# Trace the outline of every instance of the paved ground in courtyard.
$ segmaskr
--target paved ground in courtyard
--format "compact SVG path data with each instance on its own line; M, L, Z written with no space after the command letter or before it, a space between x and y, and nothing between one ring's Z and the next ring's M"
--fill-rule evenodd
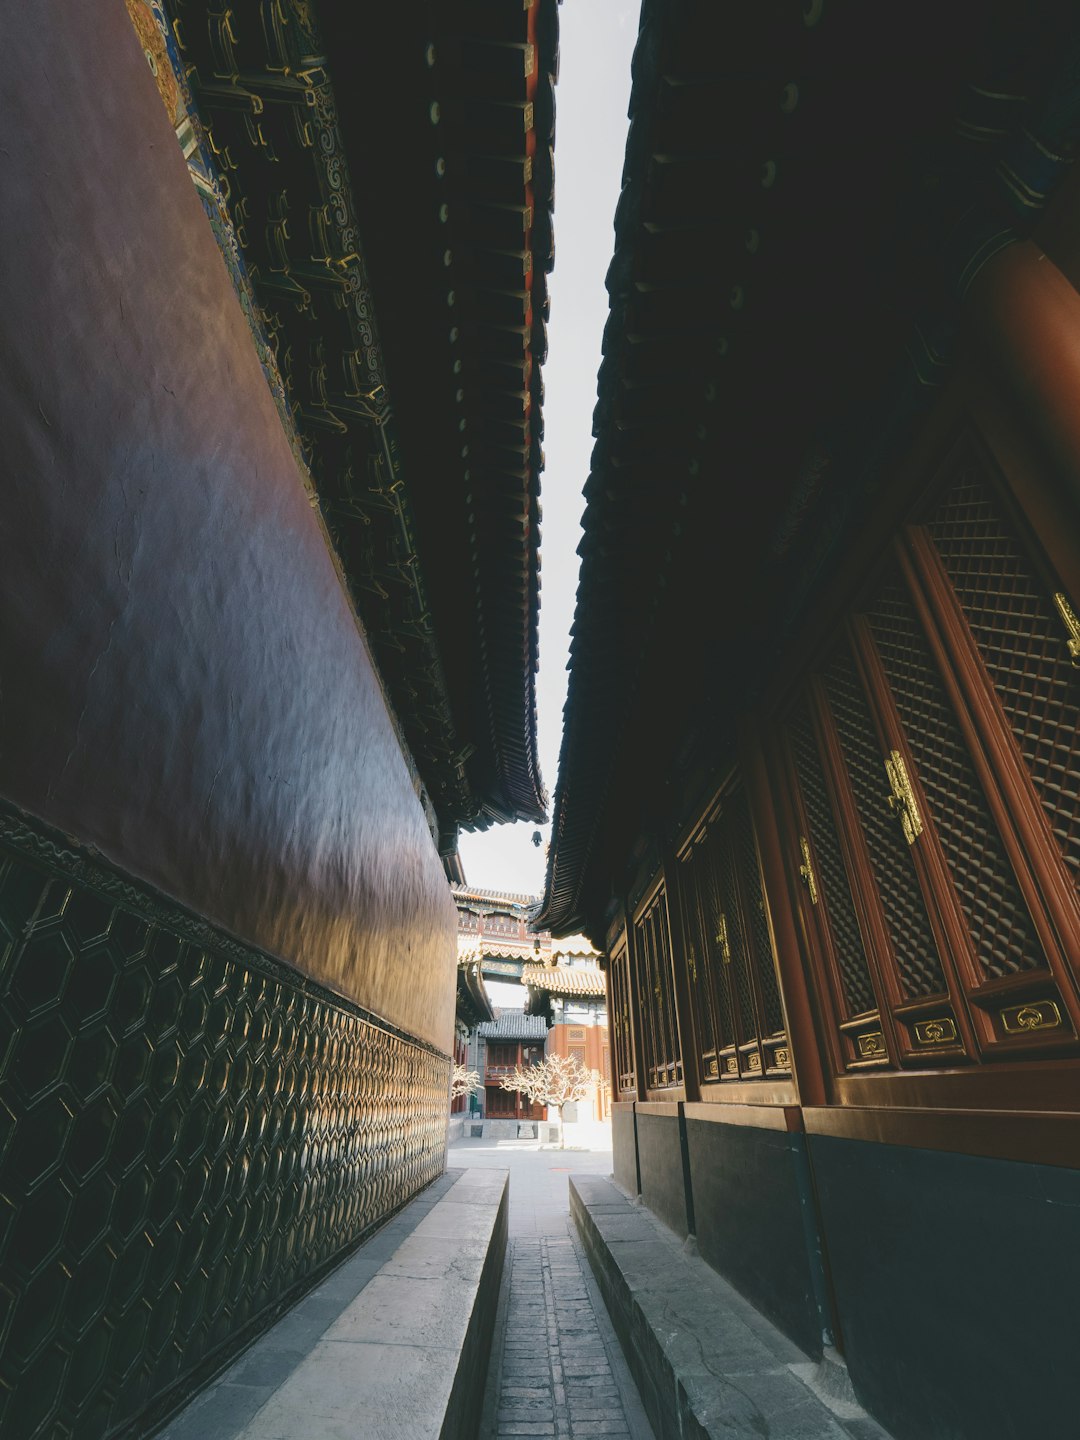
M510 1169L509 1240L506 1269L480 1436L482 1440L519 1440L523 1437L552 1437L556 1440L585 1440L592 1436L613 1440L652 1440L652 1432L569 1220L567 1174L611 1174L611 1152L537 1150L535 1143L462 1140L450 1147L449 1163L456 1167L483 1166Z

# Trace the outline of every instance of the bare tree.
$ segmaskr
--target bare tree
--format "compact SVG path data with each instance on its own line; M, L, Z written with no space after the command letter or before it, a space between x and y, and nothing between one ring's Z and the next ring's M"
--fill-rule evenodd
M585 1099L592 1088L600 1083L601 1078L597 1070L585 1068L576 1057L552 1054L539 1062L525 1066L517 1065L512 1073L502 1078L500 1084L503 1089L524 1094L532 1103L557 1108L559 1120L559 1148L564 1148L563 1114L565 1105Z
M458 1098L475 1094L480 1088L480 1076L477 1070L468 1070L464 1065L455 1063L452 1069L451 1077L450 1098L451 1103Z

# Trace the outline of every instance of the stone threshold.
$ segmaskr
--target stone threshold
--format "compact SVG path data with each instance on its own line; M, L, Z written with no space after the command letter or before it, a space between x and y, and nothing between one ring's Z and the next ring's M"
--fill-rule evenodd
M774 1440L890 1440L886 1432L858 1405L841 1359L830 1351L820 1363L809 1358L676 1235L611 1182L594 1176L570 1177L570 1210L657 1440L733 1440L737 1437Z
M451 1169L401 1211L263 1335L240 1358L157 1434L160 1440L358 1440L472 1440L478 1424L505 1254L508 1210L508 1172Z

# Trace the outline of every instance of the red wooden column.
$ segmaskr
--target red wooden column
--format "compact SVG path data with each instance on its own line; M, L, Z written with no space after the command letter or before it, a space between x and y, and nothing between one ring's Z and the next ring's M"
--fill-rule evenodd
M988 359L1026 414L1027 421L1061 484L1074 503L1080 502L1080 294L1060 268L1030 239L1011 246L995 255L981 270L967 292L966 303L975 335L986 346Z

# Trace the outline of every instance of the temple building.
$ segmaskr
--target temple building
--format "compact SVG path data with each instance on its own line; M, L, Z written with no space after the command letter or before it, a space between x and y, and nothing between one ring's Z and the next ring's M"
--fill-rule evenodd
M4 509L0 561L0 1432L18 1439L147 1435L444 1168L455 1008L457 839L461 830L546 816L535 737L542 384L552 232L557 2L337 6L320 0L118 0L79 6L45 0L5 8L0 258Z
M543 1061L546 1050L548 1027L544 1017L526 1014L523 1009L500 1007L492 1021L483 1023L478 1027L476 1055L483 1086L482 1097L483 1136L522 1135L523 1131L517 1122L537 1122L547 1117L545 1109L520 1092L504 1089L500 1083L517 1069ZM529 1138L537 1138L538 1134L535 1123L529 1123L526 1132Z
M602 1078L588 1099L578 1107L581 1119L604 1121L610 1117L610 1057L607 1026L605 978L597 963L597 952L582 935L554 942L549 932L533 928L532 918L540 904L540 896L475 888L462 883L452 887L458 911L459 995L455 1028L466 1065L477 1070L483 1087L470 1109L474 1120L538 1120L546 1117L544 1110L501 1088L500 1080L516 1066L552 1054L573 1055ZM506 1004L494 1008L485 981L494 981L497 987L524 986L518 998L511 989L500 990ZM498 1127L487 1126L486 1135L498 1134Z
M471 887L464 883L453 884L452 891L458 914L459 944L463 953L474 953L481 958L484 974L492 979L509 983L520 982L525 964L545 963L553 951L550 933L532 929L532 917L540 903L540 896L516 892L507 892Z
M565 1117L570 1122L602 1122L610 1119L611 1090L611 1064L606 999L606 979L597 962L597 951L580 935L563 942L551 942L551 958L547 964L531 964L523 968L522 983L528 988L527 1013L546 1017L549 1027L545 1054L572 1057L599 1078L583 1101L574 1102L572 1112Z
M1021 1440L1076 1428L1075 1321L1080 1255L1080 183L1071 168L1080 132L1080 34L1075 7L1058 3L874 6L830 0L704 5L644 0L588 479L570 678L541 925L560 937L582 929L604 955L613 1035L615 1176L813 1358L829 1354L869 1413L902 1440Z
M453 1061L467 1072L474 1070L478 1078L480 1058L476 1041L477 1029L480 1024L494 1020L495 1013L484 979L479 950L475 942L458 934L457 992L453 1052ZM467 1113L475 1113L479 1108L474 1091L464 1091L452 1099L449 1138L451 1142L464 1134L462 1118Z
M457 1006L456 1026L465 1057L464 1063L480 1077L480 1087L468 1108L471 1117L486 1135L517 1134L516 1121L538 1122L545 1112L518 1094L503 1090L499 1081L515 1067L544 1057L548 1026L547 1019L524 1015L526 992L518 990L526 965L551 956L551 936L530 931L531 916L540 903L540 896L472 887L461 881L452 887L458 918L459 994L466 985L469 993ZM502 1002L493 1004L486 982L495 982L495 992ZM484 1120L496 1121L483 1131Z

